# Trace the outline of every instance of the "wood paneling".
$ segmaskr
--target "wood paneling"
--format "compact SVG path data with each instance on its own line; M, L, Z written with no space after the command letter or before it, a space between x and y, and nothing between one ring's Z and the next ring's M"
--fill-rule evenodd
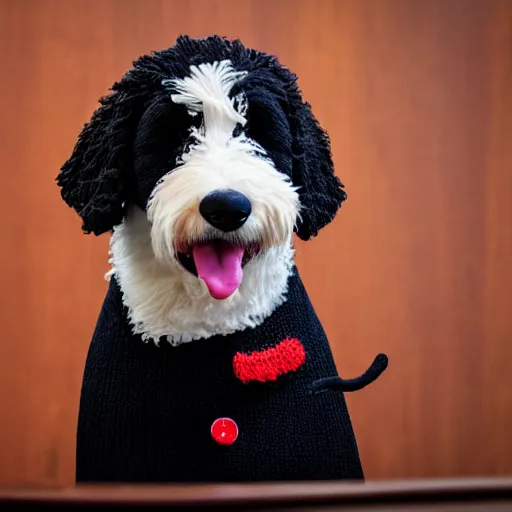
M82 236L78 219L61 201L54 179L99 98L141 53L171 45L180 32L202 37L212 32L243 39L246 44L275 53L298 74L304 94L331 135L338 173L346 184L349 198L336 221L313 242L298 244L298 262L313 301L331 339L341 375L349 377L360 373L379 350L390 355L390 368L378 383L348 398L368 478L490 475L512 473L512 376L509 368L512 357L512 200L512 98L512 1L502 0L172 0L1 0L0 161L0 228L4 242L0 257L2 272L0 293L2 336L0 350L0 485L45 485L74 483L74 436L84 358L105 289L103 274L107 269L107 239Z

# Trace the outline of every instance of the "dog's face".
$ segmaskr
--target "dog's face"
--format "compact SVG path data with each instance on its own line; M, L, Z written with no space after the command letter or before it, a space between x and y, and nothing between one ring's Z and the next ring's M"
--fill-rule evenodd
M70 158L64 165L58 178L64 200L82 216L84 231L99 235L122 223L130 207L135 206L146 212L151 228L151 243L156 259L178 272L190 273L202 278L213 298L224 299L231 296L241 283L244 265L271 248L289 244L294 231L306 241L332 220L345 197L342 184L334 174L328 138L301 97L294 75L279 65L274 57L244 48L239 41L232 42L216 37L197 40L181 37L173 48L139 59L108 96L83 130Z
M212 296L217 299L225 299L237 290L242 280L244 266L261 252L289 242L299 211L298 194L290 178L291 162L291 136L284 112L279 105L259 107L258 115L267 115L265 138L258 140L247 128L250 112L246 94L241 91L233 98L233 92L247 73L236 71L229 59L212 64L207 63L192 67L190 76L165 82L169 89L169 98L180 108L186 107L188 131L183 140L178 140L178 147L171 148L165 132L154 133L154 118L139 127L139 141L152 132L146 148L143 142L136 147L143 157L144 164L136 168L136 174L145 177L148 172L147 163L155 155L154 146L158 142L162 154L179 151L178 158L173 157L174 164L152 190L146 207L151 225L151 238L155 255L158 259L171 265L177 260L183 268L204 280ZM272 158L271 152L273 140L283 140L281 153ZM265 92L254 89L251 104L257 109L257 95L264 96ZM165 168L159 161L151 165L157 177ZM279 171L276 161L282 163Z

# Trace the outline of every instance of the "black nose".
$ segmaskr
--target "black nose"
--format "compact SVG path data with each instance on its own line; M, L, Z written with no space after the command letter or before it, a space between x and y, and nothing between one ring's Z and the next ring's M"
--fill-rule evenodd
M210 193L202 199L199 206L199 210L204 219L214 227L222 231L227 232L233 231L240 228L247 220L251 212L251 203L246 196L234 190L217 190Z

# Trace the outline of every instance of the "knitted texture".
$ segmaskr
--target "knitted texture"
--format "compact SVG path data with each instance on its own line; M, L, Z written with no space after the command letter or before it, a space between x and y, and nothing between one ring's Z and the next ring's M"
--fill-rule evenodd
M358 450L343 392L313 385L320 379L337 376L337 370L324 332L296 270L289 282L288 299L259 327L227 336L210 338L173 347L162 342L159 346L143 343L140 337L132 335L116 278L111 280L87 356L79 413L77 444L77 482L213 482L354 479L363 479ZM231 418L238 427L238 437L232 445L224 446L212 439L211 426L217 418ZM278 364L274 358L274 372L252 373L241 355L263 354L263 361L271 361L280 351L283 358Z
M306 357L305 350L299 340L295 339L285 339L274 347L259 351L255 351L250 354L237 353L234 358L233 364L236 377L245 383L252 381L257 381L262 382L275 380L281 375L295 371L304 364Z

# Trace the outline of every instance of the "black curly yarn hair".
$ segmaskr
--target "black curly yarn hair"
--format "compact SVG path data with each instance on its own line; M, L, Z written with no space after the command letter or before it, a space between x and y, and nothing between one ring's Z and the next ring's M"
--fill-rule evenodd
M301 212L296 224L296 233L304 241L316 236L322 228L332 221L342 203L347 197L343 185L334 172L329 137L312 113L310 105L302 99L295 74L280 64L275 56L247 48L238 40L232 41L216 35L199 40L180 35L173 47L140 57L123 77L113 85L109 94L101 99L99 107L82 130L70 157L63 165L57 178L63 200L82 218L84 232L99 235L109 231L122 222L131 203L145 208L152 190L160 178L172 169L186 142L192 121L183 105L174 104L163 82L173 78L183 78L189 74L190 66L230 59L235 70L248 72L231 94L242 90L248 100L247 125L242 129L265 149L279 171L285 173L299 189Z

